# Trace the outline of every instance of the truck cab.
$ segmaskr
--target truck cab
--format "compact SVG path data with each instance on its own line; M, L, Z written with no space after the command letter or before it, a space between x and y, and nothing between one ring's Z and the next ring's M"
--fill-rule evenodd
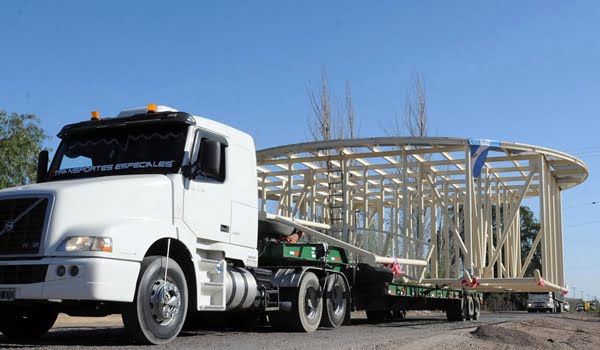
M527 312L544 312L559 313L563 311L564 300L561 296L556 293L552 292L543 292L539 293L529 293L527 301Z
M59 311L75 315L99 315L122 313L127 328L140 339L153 343L168 341L180 331L188 306L192 310L225 310L229 307L246 307L254 301L257 289L249 270L257 266L257 227L258 223L255 148L253 139L245 133L211 120L190 115L165 106L150 105L146 108L127 109L114 118L101 118L96 112L90 120L64 126L58 135L62 141L49 165L47 153L40 156L38 183L0 191L0 310L6 316L0 322L0 332L17 337L43 335L53 324ZM136 300L147 298L152 306L147 310L136 310ZM239 288L225 288L233 283L243 283ZM140 290L140 284L149 284L145 291ZM150 324L145 318L155 319Z

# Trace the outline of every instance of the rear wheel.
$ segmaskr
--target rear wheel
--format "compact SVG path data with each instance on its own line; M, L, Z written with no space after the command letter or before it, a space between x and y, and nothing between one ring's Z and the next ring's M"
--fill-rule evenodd
M462 298L462 299L452 301L448 307L446 311L447 318L449 322L464 321L465 319L465 309L466 299Z
M468 295L465 300L464 307L464 319L469 320L473 319L475 306L474 308L474 301L472 296Z
M39 306L24 308L0 308L0 312L2 312L2 317L0 317L0 332L9 338L14 339L36 339L46 334L52 327L57 319L58 313L45 304Z
M325 281L325 290L323 302L323 310L321 322L321 326L332 328L339 328L343 323L347 313L348 301L346 297L347 291L346 285L344 280L339 274L330 274Z
M142 263L134 301L125 305L122 311L122 317L126 330L136 341L147 344L165 344L176 338L183 326L185 321L188 303L187 285L184 273L176 262L169 258L158 256L145 257ZM167 280L163 279L167 268Z
M473 320L477 320L480 318L481 308L481 303L480 298L476 296L475 298L474 296L474 309Z
M402 320L406 318L406 310L398 309L392 311L392 315L394 320Z
M318 328L321 321L323 309L322 291L317 276L311 272L306 272L303 277L298 288L288 288L286 293L281 296L283 301L291 301L292 305L291 312L280 311L269 315L269 319L272 326L278 330L283 330L303 332L313 332Z

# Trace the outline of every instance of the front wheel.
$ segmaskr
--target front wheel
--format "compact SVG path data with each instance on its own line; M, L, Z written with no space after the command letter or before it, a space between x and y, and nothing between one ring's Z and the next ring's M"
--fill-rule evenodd
M0 318L0 332L9 338L14 339L36 339L46 334L53 326L58 316L58 312L54 311L48 305L41 305L39 306L24 308L0 308L2 315Z
M142 262L134 301L125 305L122 311L123 322L128 333L138 342L148 344L164 344L170 342L177 337L185 322L188 303L188 292L185 276L179 265L172 259L160 256L145 257ZM165 270L167 270L167 277L165 282Z

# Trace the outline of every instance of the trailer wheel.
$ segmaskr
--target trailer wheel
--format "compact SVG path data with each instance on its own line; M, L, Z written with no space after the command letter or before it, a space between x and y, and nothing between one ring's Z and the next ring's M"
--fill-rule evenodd
M323 309L322 291L320 287L319 280L315 274L311 272L306 272L303 277L298 288L286 288L280 296L280 300L293 302L291 312L287 312L281 311L270 314L269 319L271 324L276 330L289 331L305 332L309 333L314 331L318 328L321 321Z
M473 320L479 320L481 311L481 302L479 298L480 297L474 297L474 307Z
M447 318L449 322L464 321L465 319L465 307L466 301L464 298L460 298L462 299L452 301L449 305L446 311Z
M42 305L29 308L11 308L9 309L1 308L2 316L0 319L0 332L10 339L36 339L46 334L52 327L57 319L58 313L46 305Z
M347 291L345 283L342 277L337 274L331 274L326 278L323 302L323 312L320 326L331 328L338 328L343 324L348 306L348 301L346 297Z
M179 265L172 259L160 256L145 257L142 262L135 295L133 302L124 305L122 311L122 318L127 332L138 342L148 344L165 344L176 338L183 326L185 321L188 303L188 294L185 276ZM166 265L168 264L167 280L164 279Z
M399 310L394 310L392 311L392 315L394 320L402 320L406 318L406 310L398 309Z
M464 306L464 318L467 320L472 320L474 315L474 304L473 297L469 294L466 298Z

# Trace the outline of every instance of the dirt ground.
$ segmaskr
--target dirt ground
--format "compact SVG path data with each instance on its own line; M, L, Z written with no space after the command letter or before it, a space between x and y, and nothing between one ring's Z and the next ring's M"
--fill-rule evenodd
M600 349L600 318L582 313L570 313L558 317L533 319L478 326L475 330L458 334L452 339L452 343L442 344L434 341L429 348L436 349L557 349Z
M398 322L374 323L368 322L363 312L353 313L353 323L334 331L323 328L312 334L277 332L266 326L252 331L212 330L186 331L172 343L164 346L140 346L132 342L124 332L120 315L98 318L74 318L62 315L48 335L36 342L14 344L0 335L0 347L26 349L30 348L67 349L79 348L108 350L128 348L135 349L198 349L200 345L205 349L255 349L259 350L282 349L342 349L361 350L365 349L388 350L408 349L412 350L429 349L454 350L499 349L600 349L600 318L581 313L545 314L530 314L522 312L483 313L479 321L457 322L447 322L444 314L440 312L409 312L407 319Z

